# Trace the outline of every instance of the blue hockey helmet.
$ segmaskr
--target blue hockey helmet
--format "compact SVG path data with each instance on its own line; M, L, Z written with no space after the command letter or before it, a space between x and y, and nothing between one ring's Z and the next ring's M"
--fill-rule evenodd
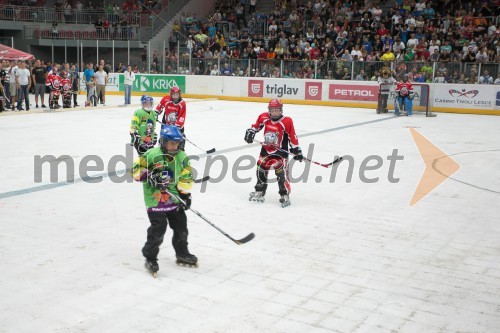
M153 105L154 101L152 97L148 95L143 95L141 98L141 103L142 107L145 111L149 111L153 110Z
M169 154L174 155L178 152L178 149L174 150L168 150L167 147L167 142L175 142L179 143L183 140L183 136L180 130L177 126L171 125L162 125L160 132L160 136L159 140L160 146L164 152Z

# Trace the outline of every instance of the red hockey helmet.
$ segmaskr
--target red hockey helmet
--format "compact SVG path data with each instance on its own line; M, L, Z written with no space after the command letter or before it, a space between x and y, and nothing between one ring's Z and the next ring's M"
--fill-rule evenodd
M181 97L181 89L178 87L172 87L170 91L170 98L174 103L178 103L180 101Z
M273 99L269 102L268 107L269 115L272 120L278 120L282 117L283 113L283 103L278 99Z

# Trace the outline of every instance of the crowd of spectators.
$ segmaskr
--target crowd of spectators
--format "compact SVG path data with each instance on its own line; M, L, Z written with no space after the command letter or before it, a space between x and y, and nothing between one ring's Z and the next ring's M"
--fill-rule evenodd
M218 3L214 12L208 18L197 18L196 14L182 13L173 26L174 43L169 43L167 66L174 67L176 38L185 39L186 52L181 54L181 59L191 58L194 62L191 73L196 74L210 74L214 69L214 64L220 64L220 74L255 76L285 76L281 62L285 60L287 76L302 78L315 78L368 79L376 78L378 70L385 61L390 63L395 75L409 74L412 80L422 82L456 82L477 83L481 80L478 69L481 64L481 75L485 69L496 78L499 74L500 52L500 27L496 24L499 11L498 2L427 0L398 0L387 10L382 10L380 3L358 0L336 1L315 0L309 1L276 1L274 10L269 13L260 12L256 3L263 0L226 0ZM248 64L258 59L251 72L247 72ZM232 69L223 71L227 63Z
M138 26L149 22L149 16L152 11L159 13L163 8L164 2L159 3L157 0L133 0L111 1L73 0L57 0L52 8L45 6L45 0L30 1L8 0L6 4L0 9L0 19L8 20L25 21L67 23L74 23L94 25L97 33L97 38L102 38L106 36L111 37L113 32L125 29L119 29L123 27ZM25 6L37 6L32 9L23 8ZM109 34L105 35L106 30ZM122 37L130 37L125 35Z

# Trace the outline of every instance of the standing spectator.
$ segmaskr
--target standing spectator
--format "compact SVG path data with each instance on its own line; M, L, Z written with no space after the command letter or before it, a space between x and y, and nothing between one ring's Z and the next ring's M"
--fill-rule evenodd
M9 70L10 82L10 92L11 110L15 112L15 104L18 94L17 74L17 70L20 68L17 65L17 60L13 60L15 61L12 61L11 66Z
M255 12L256 8L256 6L257 0L250 0L249 14L251 14Z
M29 98L28 92L31 85L31 77L29 69L26 68L26 63L21 60L20 67L17 71L16 76L16 84L19 90L19 95L17 107L18 111L24 110L22 107L23 98L24 98L26 107L26 111L29 111L30 107Z
M177 47L178 39L176 34L172 31L169 37L169 41L168 39L169 45L169 50L170 52L174 52L174 51Z
M127 70L124 74L125 97L125 105L127 105L131 104L131 94L133 83L135 79L135 75L130 65L128 65Z
M93 63L91 62L87 64L87 67L85 71L84 72L84 77L86 86L87 98L87 102L89 105L90 101L90 93L92 77L94 77L94 74Z
M96 92L97 96L102 96L101 103L104 107L105 105L105 88L107 84L107 78L108 76L104 70L103 65L99 65L99 70L95 73L96 85Z
M58 30L58 25L57 21L53 21L52 26L52 38L58 38L59 35Z
M79 91L79 77L78 68L73 64L70 69L69 73L72 86L74 107L78 107L77 100L77 95Z
M4 99L5 92L4 91L4 81L6 74L6 73L3 68L3 63L4 65L5 61L2 61L1 65L0 63L0 78L1 82L0 83L0 112L6 111L5 110L5 103L6 101Z
M6 59L5 64L3 69L5 73L5 77L3 79L2 78L4 91L7 98L5 102L5 108L10 110L11 106L11 102L10 104L11 99L10 90L10 70L12 66L11 61L7 60Z
M35 65L35 66L32 71L32 82L34 83L35 89L34 93L35 95L35 100L36 108L40 107L39 106L38 101L38 96L40 95L41 102L41 106L42 108L46 108L44 101L45 86L46 78L47 74L45 68L42 67L41 64L40 60L36 60Z

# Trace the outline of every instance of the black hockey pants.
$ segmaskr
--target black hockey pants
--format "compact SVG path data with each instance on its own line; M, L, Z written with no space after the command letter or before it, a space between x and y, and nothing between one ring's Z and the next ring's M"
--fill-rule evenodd
M186 215L183 209L179 208L178 210L170 212L148 212L148 216L151 224L147 231L147 240L142 250L144 257L156 260L159 252L159 248L163 241L168 223L173 231L172 244L177 255L183 256L184 255L189 254L187 238L188 238L187 219Z

